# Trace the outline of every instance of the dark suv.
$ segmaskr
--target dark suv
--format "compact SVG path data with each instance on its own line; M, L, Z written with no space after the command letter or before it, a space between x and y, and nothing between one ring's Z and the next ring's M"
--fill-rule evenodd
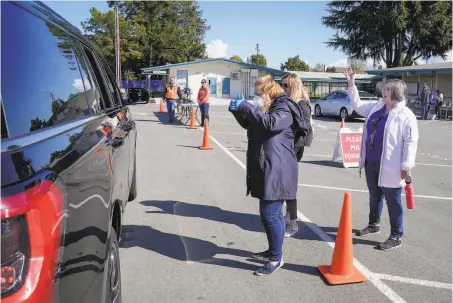
M5 2L1 1L1 265L1 302L67 302L121 302L121 286L118 244L125 204L136 197L136 129L129 110L124 104L115 80L105 61L91 43L74 27L42 3L36 2ZM129 100L129 104L149 98L145 90Z

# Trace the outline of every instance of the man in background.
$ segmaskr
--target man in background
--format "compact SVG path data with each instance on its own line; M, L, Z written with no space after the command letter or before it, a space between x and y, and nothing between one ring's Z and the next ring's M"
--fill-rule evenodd
M420 93L421 109L422 110L421 114L421 118L422 120L426 120L428 116L428 107L430 99L431 92L429 87L425 84L427 83L423 83L423 85L422 89Z
M175 82L175 77L171 76L170 79L170 83L165 86L164 93L165 98L167 106L167 108L169 116L169 123L173 122L174 121L175 111L176 100L179 99L177 98L182 99L182 93L180 88Z

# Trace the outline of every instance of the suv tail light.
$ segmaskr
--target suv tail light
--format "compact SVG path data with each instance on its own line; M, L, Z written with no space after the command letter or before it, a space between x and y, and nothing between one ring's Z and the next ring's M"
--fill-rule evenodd
M54 294L53 286L60 250L60 244L62 232L61 228L63 217L64 196L61 186L49 180L45 180L22 192L6 197L1 197L1 291L2 302L51 302Z

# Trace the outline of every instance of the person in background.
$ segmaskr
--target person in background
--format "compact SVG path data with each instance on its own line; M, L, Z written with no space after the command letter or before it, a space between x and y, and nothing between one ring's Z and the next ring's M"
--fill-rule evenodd
M298 75L294 74L289 74L282 79L282 87L285 92L293 101L297 102L302 111L303 117L310 133L312 129L311 108L308 94L303 85ZM285 237L292 237L298 232L297 215L297 200L286 200L287 209L285 217L286 230ZM300 161L303 155L305 143L305 137L300 137L298 141L294 143L294 150L298 162Z
M177 98L182 99L182 93L180 88L175 82L175 77L171 76L170 79L170 83L165 86L165 89L164 94L167 106L167 108L169 116L169 121L170 123L174 121L175 111L176 100L179 99Z
M421 109L421 120L426 120L428 116L428 109L429 101L431 93L429 87L425 84L427 83L423 83L423 85L422 89L420 93Z
M441 120L441 115L440 108L442 107L443 99L443 95L440 89L438 89L437 92L437 99L435 105L435 110L437 119Z
M382 99L375 103L361 101L355 82L355 74L350 68L344 72L348 82L348 91L353 109L358 113L366 118L363 130L363 136L359 164L359 172L364 167L370 198L370 208L368 226L355 234L359 236L367 236L380 233L380 220L383 204L383 200L385 196L389 214L391 230L390 237L384 242L379 244L378 248L382 250L390 250L402 246L403 226L402 190L406 180L410 179L410 171L414 168L419 135L418 130L417 120L413 112L406 106L407 94L407 84L401 80L396 79L388 80L382 89Z
M203 127L206 118L209 122L209 100L210 90L206 83L207 83L205 79L204 78L201 82L201 87L199 90L197 99L198 101L201 113L201 127Z
M229 109L241 126L247 130L248 143L246 176L247 194L259 199L260 218L266 232L269 248L265 251L253 254L253 258L269 262L256 271L254 275L270 275L284 265L282 251L285 229L285 223L282 212L283 201L296 199L298 184L298 163L293 149L295 137L308 132L301 110L284 92L280 85L275 82L269 74L257 80L254 84L255 95L252 104L241 98L231 101Z

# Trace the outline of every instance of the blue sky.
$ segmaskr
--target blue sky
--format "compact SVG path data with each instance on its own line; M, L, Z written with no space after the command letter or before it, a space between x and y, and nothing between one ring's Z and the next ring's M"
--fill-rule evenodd
M321 17L326 15L327 1L268 1L264 2L252 1L245 2L233 1L200 1L200 7L211 28L206 34L205 41L208 47L208 54L213 57L230 57L237 54L244 59L252 54L256 53L255 46L259 43L261 53L267 58L268 66L277 68L290 57L298 55L311 66L321 63L331 66L345 66L348 58L340 51L336 51L323 44L335 34L334 30L325 27L321 22ZM45 1L45 3L73 24L81 28L80 22L90 18L89 8L95 7L103 13L109 9L106 1Z

